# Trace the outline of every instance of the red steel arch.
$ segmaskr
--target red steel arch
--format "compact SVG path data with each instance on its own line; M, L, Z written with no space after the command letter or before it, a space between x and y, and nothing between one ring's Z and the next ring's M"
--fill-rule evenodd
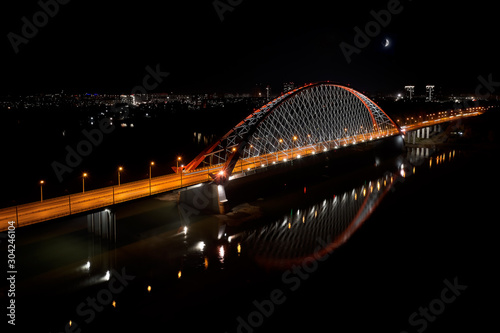
M317 82L308 84L283 94L253 112L234 127L216 142L205 149L183 169L189 172L194 170L207 158L215 157L224 163L221 173L213 177L218 184L225 182L231 174L238 160L261 154L267 154L298 145L317 144L324 142L333 142L338 145L353 137L357 138L376 139L389 135L399 134L399 128L393 120L377 105L367 97L351 88L328 82Z

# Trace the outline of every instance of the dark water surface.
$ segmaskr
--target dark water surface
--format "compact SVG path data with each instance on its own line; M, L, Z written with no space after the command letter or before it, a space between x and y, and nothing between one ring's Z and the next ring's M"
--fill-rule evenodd
M16 230L18 276L16 299L16 327L42 332L63 332L66 328L85 332L131 331L134 326L145 332L166 331L194 332L203 329L222 332L310 331L355 332L377 330L388 332L414 332L425 327L425 332L453 332L465 327L486 329L494 317L495 309L485 302L495 292L494 275L498 246L495 233L496 221L490 214L495 211L497 182L493 153L452 149L433 151L419 150L420 159L413 148L408 153L378 165L368 166L340 175L323 172L310 181L292 181L262 195L239 195L233 204L232 213L225 217L203 214L192 216L187 223L179 213L174 194L170 194L125 205L117 209L117 243L104 240L87 232L85 217L59 220ZM446 282L468 287L449 304L439 301ZM421 307L428 308L431 302L436 315L431 312L428 318L419 313ZM416 312L411 323L408 319Z

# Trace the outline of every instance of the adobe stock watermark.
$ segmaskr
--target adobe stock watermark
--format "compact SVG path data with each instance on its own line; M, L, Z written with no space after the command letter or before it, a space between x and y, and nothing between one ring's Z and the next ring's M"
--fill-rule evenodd
M204 210L208 208L211 204L213 199L218 198L219 195L217 187L217 191L208 184L201 184L201 188L195 192L191 199L190 198L188 202L180 201L178 205L179 212L186 224L189 224L191 216L198 215ZM242 152L247 143L246 141L242 141L238 146L238 155Z
M89 156L92 152L94 147L98 147L103 142L104 134L109 134L114 131L115 127L109 118L104 118L99 121L99 127L88 131L86 129L82 130L82 135L87 139L82 139L74 148L68 145L65 148L67 153L64 160L66 164L56 161L51 162L51 166L58 179L59 183L63 181L63 175L66 173L72 173L74 169L82 163L84 157Z
M476 97L482 99L489 99L494 92L495 92L498 87L500 87L500 82L497 82L493 81L493 75L494 74L490 73L487 78L487 79L480 75L477 78L480 83L476 86L475 93ZM485 94L482 92L486 90Z
M89 156L93 151L97 147L103 142L105 135L113 132L116 127L112 123L111 118L104 118L99 121L98 127L89 131L85 129L81 132L84 138L77 143L76 146L72 147L68 145L65 147L66 155L63 163L56 160L51 163L51 166L59 182L63 182L63 176L67 173L69 174L82 163L84 157ZM149 65L144 68L147 73L143 78L142 84L134 87L130 93L134 94L140 93L145 95L147 92L157 88L169 74L168 72L162 72L160 69L160 64L157 64L153 70ZM115 109L114 105L110 110L113 114Z
M299 289L303 281L307 280L313 273L317 271L320 262L326 261L330 256L332 252L330 251L323 255L319 255L320 250L328 247L330 245L322 239L318 239L318 244L313 255L307 257L298 265L294 265L282 274L281 279L284 286L281 288L273 289L269 294L268 298L260 301L256 300L252 302L254 309L244 316L238 316L236 319L238 325L235 332L240 333L253 333L258 328L264 324L265 320L273 315L279 305L283 304L287 301L286 293L295 291Z
M114 297L119 294L128 286L130 281L134 280L136 276L128 275L123 267L120 273L114 270L111 270L107 286L98 291L94 297L88 297L77 306L75 312L86 324L90 324L96 317L97 313L103 312L106 306L112 304ZM67 323L64 329L64 333L80 333L82 330L79 324L79 319L75 319Z
M387 27L391 23L393 16L401 13L404 9L399 0L390 0L387 4L387 9L382 9L377 12L373 10L370 11L370 15L374 18L374 20L367 22L363 30L357 26L354 27L355 35L353 41L353 45L343 41L339 45L340 48L348 64L352 63L352 57L354 54L358 54L371 43L372 39L376 37L381 33L382 29Z
M39 30L47 25L50 19L55 17L59 13L60 5L67 5L71 0L39 0L37 3L41 9L33 14L31 20L24 16L21 18L22 24L19 34L12 32L7 33L7 37L16 55L20 51L19 47L24 44L28 44L29 41L37 36Z
M456 110L464 108L477 107L479 106L479 99L487 100L495 93L500 86L500 81L493 81L493 74L489 73L486 79L482 74L477 77L478 83L475 89L475 95L476 99L472 102L472 107L470 102L466 99L458 103L454 103L454 109Z
M210 186L202 184L200 191L198 191L193 195L192 200L188 203L181 201L178 207L180 213L186 224L189 224L190 220L190 217L199 215L202 211L208 208L212 200L218 196L217 192L212 190Z
M461 293L467 289L466 285L459 284L458 277L455 277L451 283L447 278L443 282L445 286L441 291L440 296L430 301L427 307L419 307L418 312L416 311L411 314L408 319L409 324L419 333L423 332L427 329L428 325L436 320L438 316L444 312L446 306L454 302ZM410 333L407 331L401 331L401 333Z
M223 22L225 18L224 16L226 12L233 12L236 7L240 5L244 1L242 0L214 0L212 4L221 22Z

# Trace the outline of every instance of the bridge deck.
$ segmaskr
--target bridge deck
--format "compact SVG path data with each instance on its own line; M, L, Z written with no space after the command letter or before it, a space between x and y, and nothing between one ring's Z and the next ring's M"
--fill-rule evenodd
M148 179L123 184L84 192L45 200L41 202L30 203L2 209L0 211L0 231L8 230L8 221L16 221L18 227L29 225L53 219L109 206L128 201L170 191L189 186L211 181L210 173L218 173L224 164L218 164L200 168L182 174L172 174L151 178L151 186ZM399 134L398 129L374 133L366 133L334 141L318 143L249 158L239 161L233 171L233 175L257 168L265 167L271 164L283 163L291 160L358 143L382 138ZM408 131L454 120L464 117L475 116L481 114L481 110L428 121L419 122L401 127L402 129Z

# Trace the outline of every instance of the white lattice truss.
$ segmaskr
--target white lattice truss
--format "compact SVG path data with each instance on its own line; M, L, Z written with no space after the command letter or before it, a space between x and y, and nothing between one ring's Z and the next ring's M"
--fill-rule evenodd
M205 150L186 167L187 171L194 169L206 159L210 159L210 164L225 164L220 174L225 180L231 174L237 161L242 159L246 160L260 156L270 156L281 152L289 158L294 158L293 151L297 152L308 147L312 150L326 151L330 149L399 134L399 128L380 107L364 95L350 88L326 82L320 82L306 85L284 94L271 101L254 112L238 124L217 142Z

